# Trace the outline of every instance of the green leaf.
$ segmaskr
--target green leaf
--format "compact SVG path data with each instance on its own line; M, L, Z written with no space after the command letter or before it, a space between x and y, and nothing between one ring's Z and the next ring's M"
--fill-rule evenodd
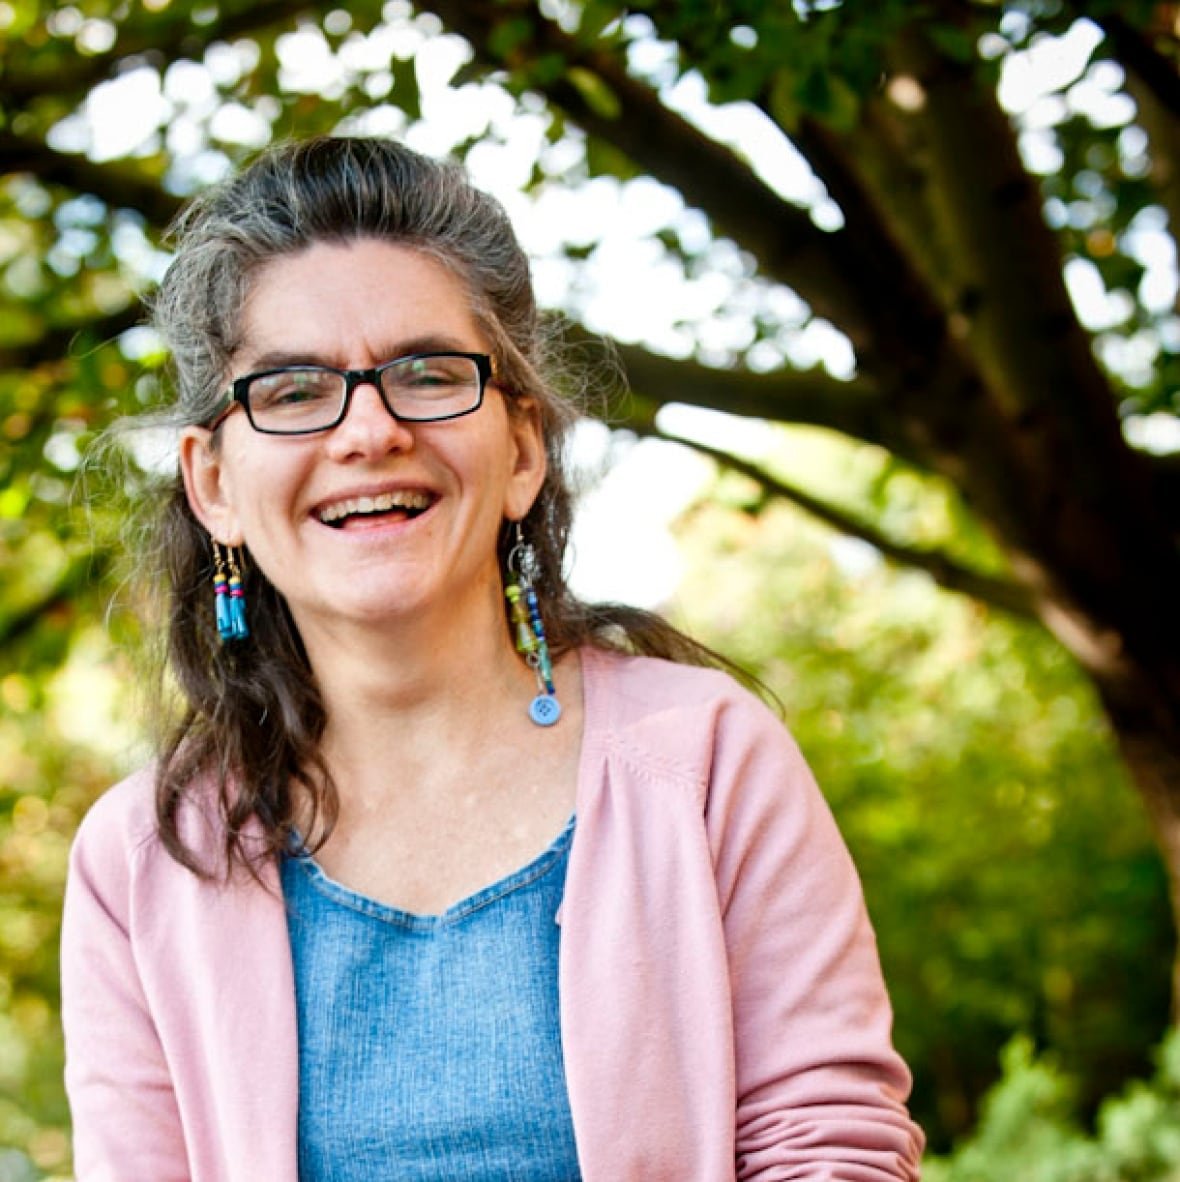
M572 66L567 72L568 79L576 89L591 111L602 118L613 121L618 119L622 112L621 103L614 91L599 76L588 69L580 66Z
M925 34L934 46L949 58L962 64L966 64L975 60L976 51L975 38L970 30L949 24L930 23L925 26Z
M531 42L533 38L533 24L527 17L518 17L495 23L488 37L486 45L488 51L494 58L505 61L512 57L515 51Z
M394 85L391 97L396 105L412 119L417 120L421 118L421 107L419 86L414 60L405 61L395 58L390 61L389 66L394 78Z
M631 158L610 144L596 137L589 137L586 143L586 160L588 172L592 176L612 176L622 180L630 179L643 174Z
M783 69L775 72L770 79L769 104L770 114L779 127L789 133L795 131L804 112L798 91L798 80L794 74Z

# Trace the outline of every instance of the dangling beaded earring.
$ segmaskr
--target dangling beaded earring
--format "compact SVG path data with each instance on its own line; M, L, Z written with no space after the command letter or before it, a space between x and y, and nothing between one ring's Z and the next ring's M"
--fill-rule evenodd
M213 540L212 545L215 564L214 582L216 626L222 643L245 639L250 634L246 620L245 603L241 574L233 547L224 546Z
M540 568L533 546L525 540L519 521L515 525L515 543L509 554L507 563L509 576L505 589L514 630L516 647L535 674L539 692L529 705L529 717L539 726L552 726L561 717L561 707L556 697L551 661L534 584Z

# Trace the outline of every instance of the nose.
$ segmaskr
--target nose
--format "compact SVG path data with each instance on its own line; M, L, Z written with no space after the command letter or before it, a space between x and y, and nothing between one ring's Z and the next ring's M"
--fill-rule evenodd
M355 456L384 455L391 451L408 450L413 444L413 436L407 425L394 417L386 405L380 391L373 382L361 381L352 388L344 417L340 423L327 434L329 451L337 458Z

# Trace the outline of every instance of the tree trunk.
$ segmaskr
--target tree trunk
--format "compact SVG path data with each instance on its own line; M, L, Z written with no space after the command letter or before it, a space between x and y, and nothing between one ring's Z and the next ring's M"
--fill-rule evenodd
M1144 803L1166 871L1174 927L1180 927L1180 712L1175 695L1167 692L1180 674L1180 661L1160 653L1154 667L1122 668L1119 676L1093 675L1125 763ZM1180 943L1174 951L1171 990L1172 1023L1180 1025Z
M1112 713L1111 717L1121 751L1146 806L1167 872L1171 905L1174 922L1180 915L1180 802L1176 789L1180 782L1180 736L1173 735L1170 743L1157 732L1126 724ZM1171 1005L1173 1024L1180 1024L1180 947L1173 958Z

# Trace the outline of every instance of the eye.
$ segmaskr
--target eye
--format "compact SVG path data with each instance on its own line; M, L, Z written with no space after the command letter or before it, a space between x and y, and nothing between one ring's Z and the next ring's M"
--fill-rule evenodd
M425 390L453 388L457 386L468 386L478 380L478 374L473 363L467 358L446 355L436 357L410 358L386 371L386 379L395 387L405 390Z
M327 371L309 370L285 370L262 375L253 379L248 387L251 406L259 410L275 410L331 400L339 397L340 380L338 376Z

